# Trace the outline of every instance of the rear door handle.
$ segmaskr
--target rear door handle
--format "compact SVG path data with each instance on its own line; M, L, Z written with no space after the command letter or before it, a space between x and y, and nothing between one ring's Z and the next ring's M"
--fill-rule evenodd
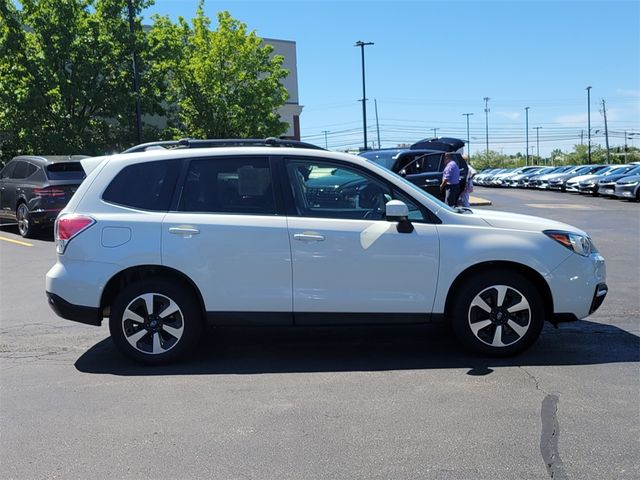
M198 229L194 227L180 226L178 227L170 227L169 229L169 233L178 235L189 236L195 235L200 233L199 229Z
M298 234L294 234L294 239L300 241L309 242L313 242L324 241L325 239L326 238L322 235L315 233L302 233Z

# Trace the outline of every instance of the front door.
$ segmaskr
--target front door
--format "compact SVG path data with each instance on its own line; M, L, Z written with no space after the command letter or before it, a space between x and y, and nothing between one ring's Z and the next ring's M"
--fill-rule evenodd
M432 308L438 275L439 245L436 227L428 222L425 212L413 201L382 180L350 165L319 162L315 160L291 159L286 162L287 177L291 186L290 199L295 208L288 218L293 270L293 305L296 323L380 323L415 321L427 321ZM397 224L384 219L385 203L392 199L400 199L409 205L411 219L415 229L412 233L398 233Z

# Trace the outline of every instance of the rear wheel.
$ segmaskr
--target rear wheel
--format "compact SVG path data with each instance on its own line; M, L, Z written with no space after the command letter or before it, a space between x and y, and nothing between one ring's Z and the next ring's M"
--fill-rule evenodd
M197 300L191 292L180 284L162 280L134 283L120 293L113 304L109 321L110 332L114 342L122 353L139 362L149 364L161 364L170 362L186 355L194 350L202 330L202 314Z
M25 238L30 238L34 236L37 231L37 227L32 223L31 218L28 207L25 203L20 203L17 208L16 213L16 217L18 225L18 230L21 236Z
M454 301L452 312L452 323L456 335L465 346L477 352L494 356L507 356L517 354L531 345L539 337L544 321L544 310L541 297L535 285L517 272L499 271L472 277L460 290Z

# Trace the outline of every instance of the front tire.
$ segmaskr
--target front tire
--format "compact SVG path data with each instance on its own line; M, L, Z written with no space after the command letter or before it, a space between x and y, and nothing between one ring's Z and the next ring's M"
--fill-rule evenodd
M474 276L462 287L454 299L451 319L456 336L468 348L479 353L492 356L509 356L514 355L528 348L540 335L544 322L544 310L541 296L534 284L519 273L508 271L498 271Z
M174 361L194 351L201 333L203 324L202 313L197 300L191 291L179 283L162 280L137 282L125 288L118 296L112 306L109 321L110 333L115 344L122 353L135 361L151 365L164 364Z

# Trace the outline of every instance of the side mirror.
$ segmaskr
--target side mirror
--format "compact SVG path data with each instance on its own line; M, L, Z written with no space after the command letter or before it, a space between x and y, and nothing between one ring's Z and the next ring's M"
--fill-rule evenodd
M385 204L385 210L386 220L390 222L398 222L397 229L398 233L412 233L414 230L412 223L408 220L409 210L407 205L403 202L399 200L391 200Z

